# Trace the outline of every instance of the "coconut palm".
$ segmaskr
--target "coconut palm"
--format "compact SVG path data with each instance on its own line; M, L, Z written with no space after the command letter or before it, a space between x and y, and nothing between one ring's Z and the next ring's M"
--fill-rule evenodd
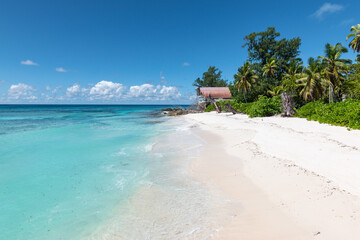
M345 79L345 75L348 70L347 64L351 64L351 60L347 59L341 59L341 54L348 52L348 49L340 43L338 43L334 46L328 43L325 46L325 56L319 57L322 59L325 66L324 73L325 78L328 80L329 86L329 101L332 102L332 95L333 95L339 92L342 83Z
M306 102L307 101L311 101L320 99L324 94L325 92L325 84L326 80L322 77L321 72L321 64L319 59L315 60L314 58L310 58L308 62L308 66L304 71L304 72L301 77L297 80L298 86L302 87L300 94Z
M293 93L292 92L296 89L296 80L299 79L304 68L302 62L298 60L292 60L289 65L286 69L286 72L282 75L283 77L281 85L284 91Z
M346 40L353 37L353 38L349 44L349 47L353 49L354 51L359 52L360 52L360 24L355 25L357 26L352 26L350 30L352 33L347 36Z
M258 78L258 77L255 73L254 69L251 69L251 65L250 62L246 62L241 68L238 68L238 73L234 75L235 83L234 82L235 88L236 86L239 92L241 88L242 92L243 91L244 97L245 103L246 101L246 97L245 95L250 88L251 88L253 83L255 83Z
M303 63L300 61L295 59L293 60L292 60L286 70L286 73L283 74L283 77L286 78L290 78L295 77L303 71L304 67L303 68Z
M266 76L270 78L275 78L275 74L279 69L278 65L276 63L275 59L268 59L267 63L266 63L262 69L263 73L263 76Z
M271 90L267 90L267 93L272 96L278 96L282 93L284 89L282 85L278 85L280 86L274 86Z

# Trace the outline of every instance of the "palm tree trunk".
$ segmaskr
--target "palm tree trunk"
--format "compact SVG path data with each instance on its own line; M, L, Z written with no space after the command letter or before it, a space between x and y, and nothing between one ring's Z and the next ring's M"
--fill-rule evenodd
M247 102L245 94L245 91L243 91L243 93L244 99L246 104Z
M334 95L332 86L330 84L329 89L329 103L333 103L334 99L333 100Z
M293 98L291 94L287 92L283 92L281 95L282 103L283 116L285 117L289 117L293 116L296 112L294 109L294 102Z

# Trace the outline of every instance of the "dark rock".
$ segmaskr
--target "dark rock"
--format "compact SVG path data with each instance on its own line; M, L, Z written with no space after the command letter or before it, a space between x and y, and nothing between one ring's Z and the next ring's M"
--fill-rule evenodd
M167 112L175 110L172 108L166 108L161 110L162 111L166 111Z
M197 110L183 109L175 109L175 110L168 112L168 116L176 116L185 115L191 113L198 113L202 112Z

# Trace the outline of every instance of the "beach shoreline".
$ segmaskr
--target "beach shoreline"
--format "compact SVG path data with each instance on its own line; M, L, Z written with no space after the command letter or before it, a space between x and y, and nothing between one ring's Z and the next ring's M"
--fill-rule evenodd
M180 117L193 125L193 133L201 137L206 143L198 158L194 158L189 168L190 174L212 189L220 190L224 197L240 206L233 209L232 218L213 239L360 239L360 203L359 192L360 182L356 172L360 164L356 159L360 157L359 143L355 140L360 139L360 131L348 131L342 127L336 127L296 118L282 118L276 117L251 119L244 115L208 113L184 115Z

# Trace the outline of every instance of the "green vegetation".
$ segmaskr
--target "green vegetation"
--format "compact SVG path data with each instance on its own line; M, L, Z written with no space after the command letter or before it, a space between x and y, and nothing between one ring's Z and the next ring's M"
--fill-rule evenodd
M320 101L311 102L305 105L296 111L299 112L294 116L306 118L309 120L313 120L318 121L321 123L326 123L340 126L344 126L355 129L360 129L360 101L353 99L349 99L342 102L327 104Z
M205 110L205 112L208 112L215 111L214 105L212 104L211 104L207 106Z
M357 26L352 26L350 30L352 33L347 36L346 40L353 37L352 41L349 43L349 47L353 49L354 51L359 52L360 52L360 24L355 25Z
M259 100L254 102L248 103L242 103L240 104L235 101L218 101L217 104L221 109L226 109L227 107L226 105L230 104L233 108L240 112L247 114L251 117L263 117L270 116L281 113L281 100L280 96L269 98L265 96L259 96ZM215 111L213 104L211 104L206 108L205 112L208 112Z
M260 95L259 100L251 103L245 103L241 104L237 110L244 113L249 115L251 117L263 117L270 116L281 113L281 98L278 96L270 98Z
M200 87L226 87L227 85L227 81L222 79L221 76L222 72L218 70L215 66L210 66L207 72L204 72L202 78L197 78L194 83L193 86Z
M304 64L303 60L299 58L301 39L297 38L288 39L280 37L280 33L276 31L274 27L270 27L262 32L252 33L244 37L245 43L243 47L247 49L248 56L244 64L239 67L232 82L227 83L221 76L221 72L214 66L209 67L208 71L204 73L202 77L195 80L194 86L203 86L210 87L229 86L233 99L231 106L239 111L246 113L251 117L270 116L281 112L281 102L280 95L291 96L286 99L293 99L294 105L299 111L298 116L329 123L358 129L359 116L360 84L360 54L354 56L355 62L341 57L348 52L347 48L340 43L332 44L326 43L323 56L312 57ZM350 40L349 47L355 52L360 53L360 23L350 28L350 34L345 38ZM207 111L212 111L213 107L208 107Z
M247 93L248 89L251 89L253 83L255 83L258 78L258 77L255 73L254 69L249 68L251 67L251 66L250 62L246 62L243 66L238 69L238 73L234 75L234 80L235 78L234 85L238 90L238 91L242 90L244 97L245 102L247 102L246 99L246 91Z

